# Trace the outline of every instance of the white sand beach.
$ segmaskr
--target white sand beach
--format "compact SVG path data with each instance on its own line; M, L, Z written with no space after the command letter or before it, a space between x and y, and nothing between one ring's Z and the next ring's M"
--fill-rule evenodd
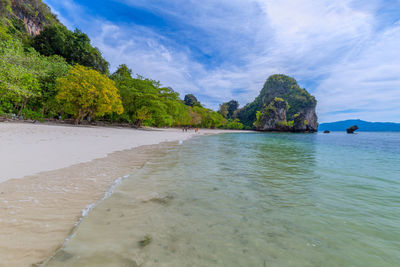
M0 238L0 266L33 266L38 265L52 255L62 244L82 215L82 211L88 206L100 200L115 180L134 171L141 166L164 146L158 143L184 141L196 135L221 133L229 131L217 130L201 130L197 134L193 131L183 132L179 129L143 129L139 130L126 128L86 127L15 123L0 123Z
M142 129L94 127L82 127L17 123L0 123L0 160L1 164L0 173L0 183L12 178L19 178L45 171L54 170L70 166L74 164L90 161L97 158L102 158L113 152L130 149L145 145L153 145L158 143L185 140L196 135L194 131L184 132L178 129ZM201 130L199 134L211 134L224 132L220 130L208 130Z

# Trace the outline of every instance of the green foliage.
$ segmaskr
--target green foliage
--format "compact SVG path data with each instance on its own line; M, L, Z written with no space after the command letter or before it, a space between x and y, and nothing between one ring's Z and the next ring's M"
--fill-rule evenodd
M75 119L75 123L78 123L87 116L90 118L103 116L114 112L118 114L122 114L123 110L119 94L114 82L105 76L96 71L77 64L76 66L70 68L70 70L67 76L57 79L57 92L56 100L63 104L65 112L73 115Z
M18 39L28 46L30 46L31 38L27 31L27 27L24 22L29 22L29 25L33 26L34 25L36 32L40 31L45 25L59 24L59 22L55 16L51 13L49 7L40 0L0 0L0 24L6 28L6 32L14 38ZM0 32L0 40L2 34Z
M28 18L36 20L39 23L43 25L53 24L58 22L57 18L52 14L48 6L45 4L40 0L12 0L12 8L15 12L20 14Z
M156 81L144 78L140 76L133 78L131 70L125 65L121 65L115 73L111 76L120 92L124 109L124 114L120 117L114 118L114 120L126 121L132 123L137 126L149 126L166 127L176 126L174 127L187 126L209 128L214 128L225 127L227 121L217 112L201 107L196 98L192 95L186 95L186 102L179 99L179 95L171 88L160 87L160 83ZM232 127L240 127L236 121Z
M225 104L227 103L224 103L220 105L220 110L219 108L218 113L222 115L224 118L228 118L229 111L228 110L228 105Z
M109 64L102 56L99 50L91 46L89 37L78 29L73 32L70 31L65 27L61 25L51 25L44 28L42 32L33 39L33 46L37 51L46 56L57 55L63 57L71 64L78 64L95 69L104 74L108 73Z
M279 74L277 75L273 75L268 78L258 97L254 101L238 111L237 117L246 125L249 126L253 125L257 118L256 116L257 112L263 109L264 105L268 105L272 101L286 101L288 105L287 115L287 119L292 119L294 115L303 109L310 108L315 108L317 103L315 97L309 94L306 90L299 87L296 80L288 76Z
M121 65L115 73L111 76L120 92L125 112L125 119L139 127L143 125L148 126L154 125L157 126L172 126L172 120L171 115L167 113L168 109L173 115L178 107L172 102L178 98L177 93L167 88L159 88L159 83L155 81L138 76L137 78L132 78L132 71L125 65Z
M263 105L261 101L260 101L256 100L252 102L247 104L242 108L238 110L237 115L237 116L244 125L248 127L253 128L253 124L257 119L256 115L258 111L262 109Z
M59 77L65 74L68 70L68 65L61 58L53 57L44 57L32 49L27 50L23 47L22 43L17 40L0 42L0 105L3 112L12 113L18 113L20 116L22 111L26 106L32 105L38 110L48 104L47 101L50 97L54 97L55 80Z
M0 24L0 42L3 42L8 41L12 39L12 36L8 33L8 29Z
M220 113L224 118L228 119L232 119L239 106L239 105L238 101L232 100L231 101L221 104L218 113Z
M263 127L266 118L270 117L275 115L272 114L275 114L277 110L277 105L282 107L282 104L286 106L286 109L288 109L288 105L286 101L284 99L277 97L275 97L269 104L268 106L264 106L264 107L261 111L257 111L256 114L256 120L253 124L254 127L258 128ZM275 124L280 128L284 128L288 127L288 123L285 119L284 121L280 121Z
M309 94L306 90L299 87L296 80L288 76L284 75L273 75L269 77L260 94L266 97L265 101L268 102L269 98L275 97L279 97L287 101L289 105L289 108L287 113L287 117L290 118L302 109L310 107L316 107L316 102L315 97Z
M38 112L28 109L26 109L26 108L22 110L21 115L26 119L37 120L42 122L44 121L43 119L44 117L42 113Z
M288 123L285 119L284 121L280 121L276 122L276 125L281 128L285 128L288 127Z
M261 111L257 111L256 114L256 121L252 124L257 128L262 127L262 121L263 113Z
M233 129L240 130L244 129L244 125L241 123L240 123L239 119L233 119L235 120L229 119L226 123L222 128L227 129Z
M4 16L11 12L11 0L0 0L0 16Z
M193 107L194 106L202 107L202 105L201 104L193 94L187 94L186 96L185 94L184 101L185 105Z

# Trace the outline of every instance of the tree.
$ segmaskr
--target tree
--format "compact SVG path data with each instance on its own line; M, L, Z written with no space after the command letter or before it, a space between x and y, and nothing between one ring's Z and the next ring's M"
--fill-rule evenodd
M65 111L66 112L73 115L75 119L75 124L77 124L87 116L91 118L94 116L102 116L113 113L122 114L123 112L123 108L119 94L114 82L105 76L96 71L80 65L76 65L70 69L68 75L57 80L57 89L58 93L56 97L57 101L63 104Z
M228 116L229 110L228 112L228 107L226 103L224 103L220 105L220 110L219 108L218 113L222 115L225 118L229 117Z
M238 109L239 105L238 101L232 100L231 101L221 104L218 113L220 113L223 117L228 119L232 119L235 112Z
M136 78L132 78L132 71L125 65L120 65L116 72L110 76L116 83L121 95L124 108L124 113L121 119L132 123L138 127L143 125L160 127L163 126L192 126L208 128L229 127L240 127L238 120L233 125L230 121L225 120L221 114L209 109L203 108L193 95L185 95L185 101L179 100L179 94L169 87L161 87L159 82L139 76ZM231 124L226 126L228 122Z
M234 100L232 100L227 103L228 107L228 118L232 118L235 111L238 109L239 105L238 101Z
M42 108L49 106L49 98L54 99L55 93L54 91L56 79L64 75L68 72L68 65L61 57L44 57L32 49L24 48L21 42L16 40L0 43L0 111L8 113L14 112L20 115L27 106L43 114Z
M185 94L184 101L185 105L193 107L194 106L202 107L201 104L193 94L187 94L186 96Z
M77 29L73 32L69 31L65 26L59 25L51 25L45 27L40 34L34 37L33 42L33 46L37 51L46 56L57 55L63 57L71 64L78 64L92 68L104 74L108 74L109 63L103 58L99 50L91 45L89 37L84 33Z

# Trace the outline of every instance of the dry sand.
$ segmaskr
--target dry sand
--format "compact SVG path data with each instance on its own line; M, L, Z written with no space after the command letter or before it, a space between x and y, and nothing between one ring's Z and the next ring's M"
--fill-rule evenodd
M136 169L144 165L149 158L163 148L162 142L174 142L183 141L196 135L193 131L185 133L178 129L152 129L142 130L96 127L82 127L4 123L0 123L0 266L35 266L51 256L61 245L81 217L85 208L101 199L116 179L131 173ZM199 134L214 134L224 132L217 130L201 130Z
M151 129L139 130L127 128L82 127L50 125L7 123L0 123L0 183L11 178L20 178L40 172L59 169L78 163L87 162L94 159L105 157L110 153L117 151L125 150L144 145L150 145L172 141L185 140L195 135L194 131L184 133L178 129ZM202 130L201 133L213 133L220 131L206 130Z

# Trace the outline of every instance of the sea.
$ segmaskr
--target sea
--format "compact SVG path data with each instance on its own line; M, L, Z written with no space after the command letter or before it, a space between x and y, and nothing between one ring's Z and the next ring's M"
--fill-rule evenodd
M109 196L96 205L82 220L60 250L44 266L287 266L400 266L400 133L380 132L361 132L354 134L331 132L330 134L258 133L234 133L197 137L184 142L171 144L157 154L142 168L121 180Z

